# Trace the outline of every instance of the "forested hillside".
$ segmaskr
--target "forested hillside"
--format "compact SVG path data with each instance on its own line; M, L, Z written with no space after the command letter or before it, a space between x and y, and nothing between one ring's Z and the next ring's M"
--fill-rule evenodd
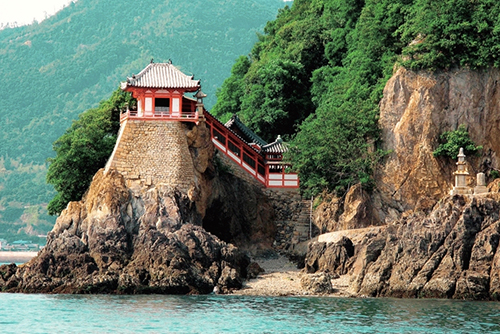
M281 10L277 19L266 24L265 33L254 46L249 57L241 56L234 65L231 74L218 93L218 100L212 111L221 118L226 118L235 113L261 136L269 141L280 134L291 140L293 150L289 156L300 174L302 190L309 196L325 191L343 194L352 185L361 182L367 189L373 186L372 170L385 153L378 149L379 133L377 122L379 114L378 104L385 84L392 74L395 65L418 70L438 71L460 66L474 68L500 65L498 54L500 46L500 3L492 0L453 0L445 1L423 0L295 0L292 7Z
M157 62L170 60L183 71L202 80L203 91L208 94L206 102L209 107L215 102L215 90L230 73L231 65L239 55L246 54L257 40L256 32L262 31L266 22L275 18L279 8L285 6L282 0L251 0L229 1L214 0L175 1L147 0L141 1L79 0L43 22L29 26L0 30L0 75L3 81L0 97L2 101L0 131L0 238L21 228L30 232L50 230L54 219L47 216L40 204L47 203L55 194L51 186L45 185L46 159L53 155L52 142L62 135L82 111L98 106L100 100L109 98L122 80L145 67L153 57Z

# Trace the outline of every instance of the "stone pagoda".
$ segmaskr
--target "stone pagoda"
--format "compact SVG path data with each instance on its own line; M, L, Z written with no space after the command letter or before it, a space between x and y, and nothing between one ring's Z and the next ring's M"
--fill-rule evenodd
M452 195L460 194L461 195L471 194L471 190L467 186L467 178L469 174L466 164L464 151L463 148L460 148L458 156L457 167L457 171L454 172L455 180L455 185L451 191Z

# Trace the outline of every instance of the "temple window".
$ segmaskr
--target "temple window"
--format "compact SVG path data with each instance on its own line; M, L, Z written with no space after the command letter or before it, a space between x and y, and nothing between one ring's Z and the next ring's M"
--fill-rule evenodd
M156 98L155 101L155 113L163 112L164 113L169 113L170 111L170 99L166 98Z

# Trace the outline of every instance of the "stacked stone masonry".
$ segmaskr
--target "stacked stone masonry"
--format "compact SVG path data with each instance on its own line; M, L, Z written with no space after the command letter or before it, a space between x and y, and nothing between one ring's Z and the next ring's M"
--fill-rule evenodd
M293 251L297 244L309 240L312 234L313 238L316 233L314 230L310 234L310 200L306 200L301 197L298 189L266 189L265 192L271 201L276 215L275 221L277 226L277 233L274 246L277 250L285 252Z
M106 166L106 170L114 169L121 173L128 182L139 182L146 186L163 183L176 188L183 192L187 192L196 176L186 137L187 125L180 122L165 122L128 120L122 123L117 144Z
M222 152L218 150L216 150L216 157L225 165L230 168L232 174L248 183L256 186L262 189L265 189L264 185L258 181L256 179L240 166L228 157Z
M290 189L286 188L278 189L272 189L266 188L252 176L224 154L219 151L217 154L222 163L230 168L232 173L237 177L249 183L260 187L272 203L275 214L275 223L277 227L277 233L275 237L274 247L276 250L284 252L293 251L296 244L308 240L310 236L310 200L303 200L298 189ZM313 230L313 236L317 233Z

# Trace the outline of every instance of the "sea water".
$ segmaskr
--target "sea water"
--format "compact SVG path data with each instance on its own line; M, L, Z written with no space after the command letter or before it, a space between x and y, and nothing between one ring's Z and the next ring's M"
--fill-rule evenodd
M55 295L33 294L0 294L0 333L352 333L500 333L500 303L443 300L323 298L224 296L216 295L189 296L141 295L122 296L112 295Z

